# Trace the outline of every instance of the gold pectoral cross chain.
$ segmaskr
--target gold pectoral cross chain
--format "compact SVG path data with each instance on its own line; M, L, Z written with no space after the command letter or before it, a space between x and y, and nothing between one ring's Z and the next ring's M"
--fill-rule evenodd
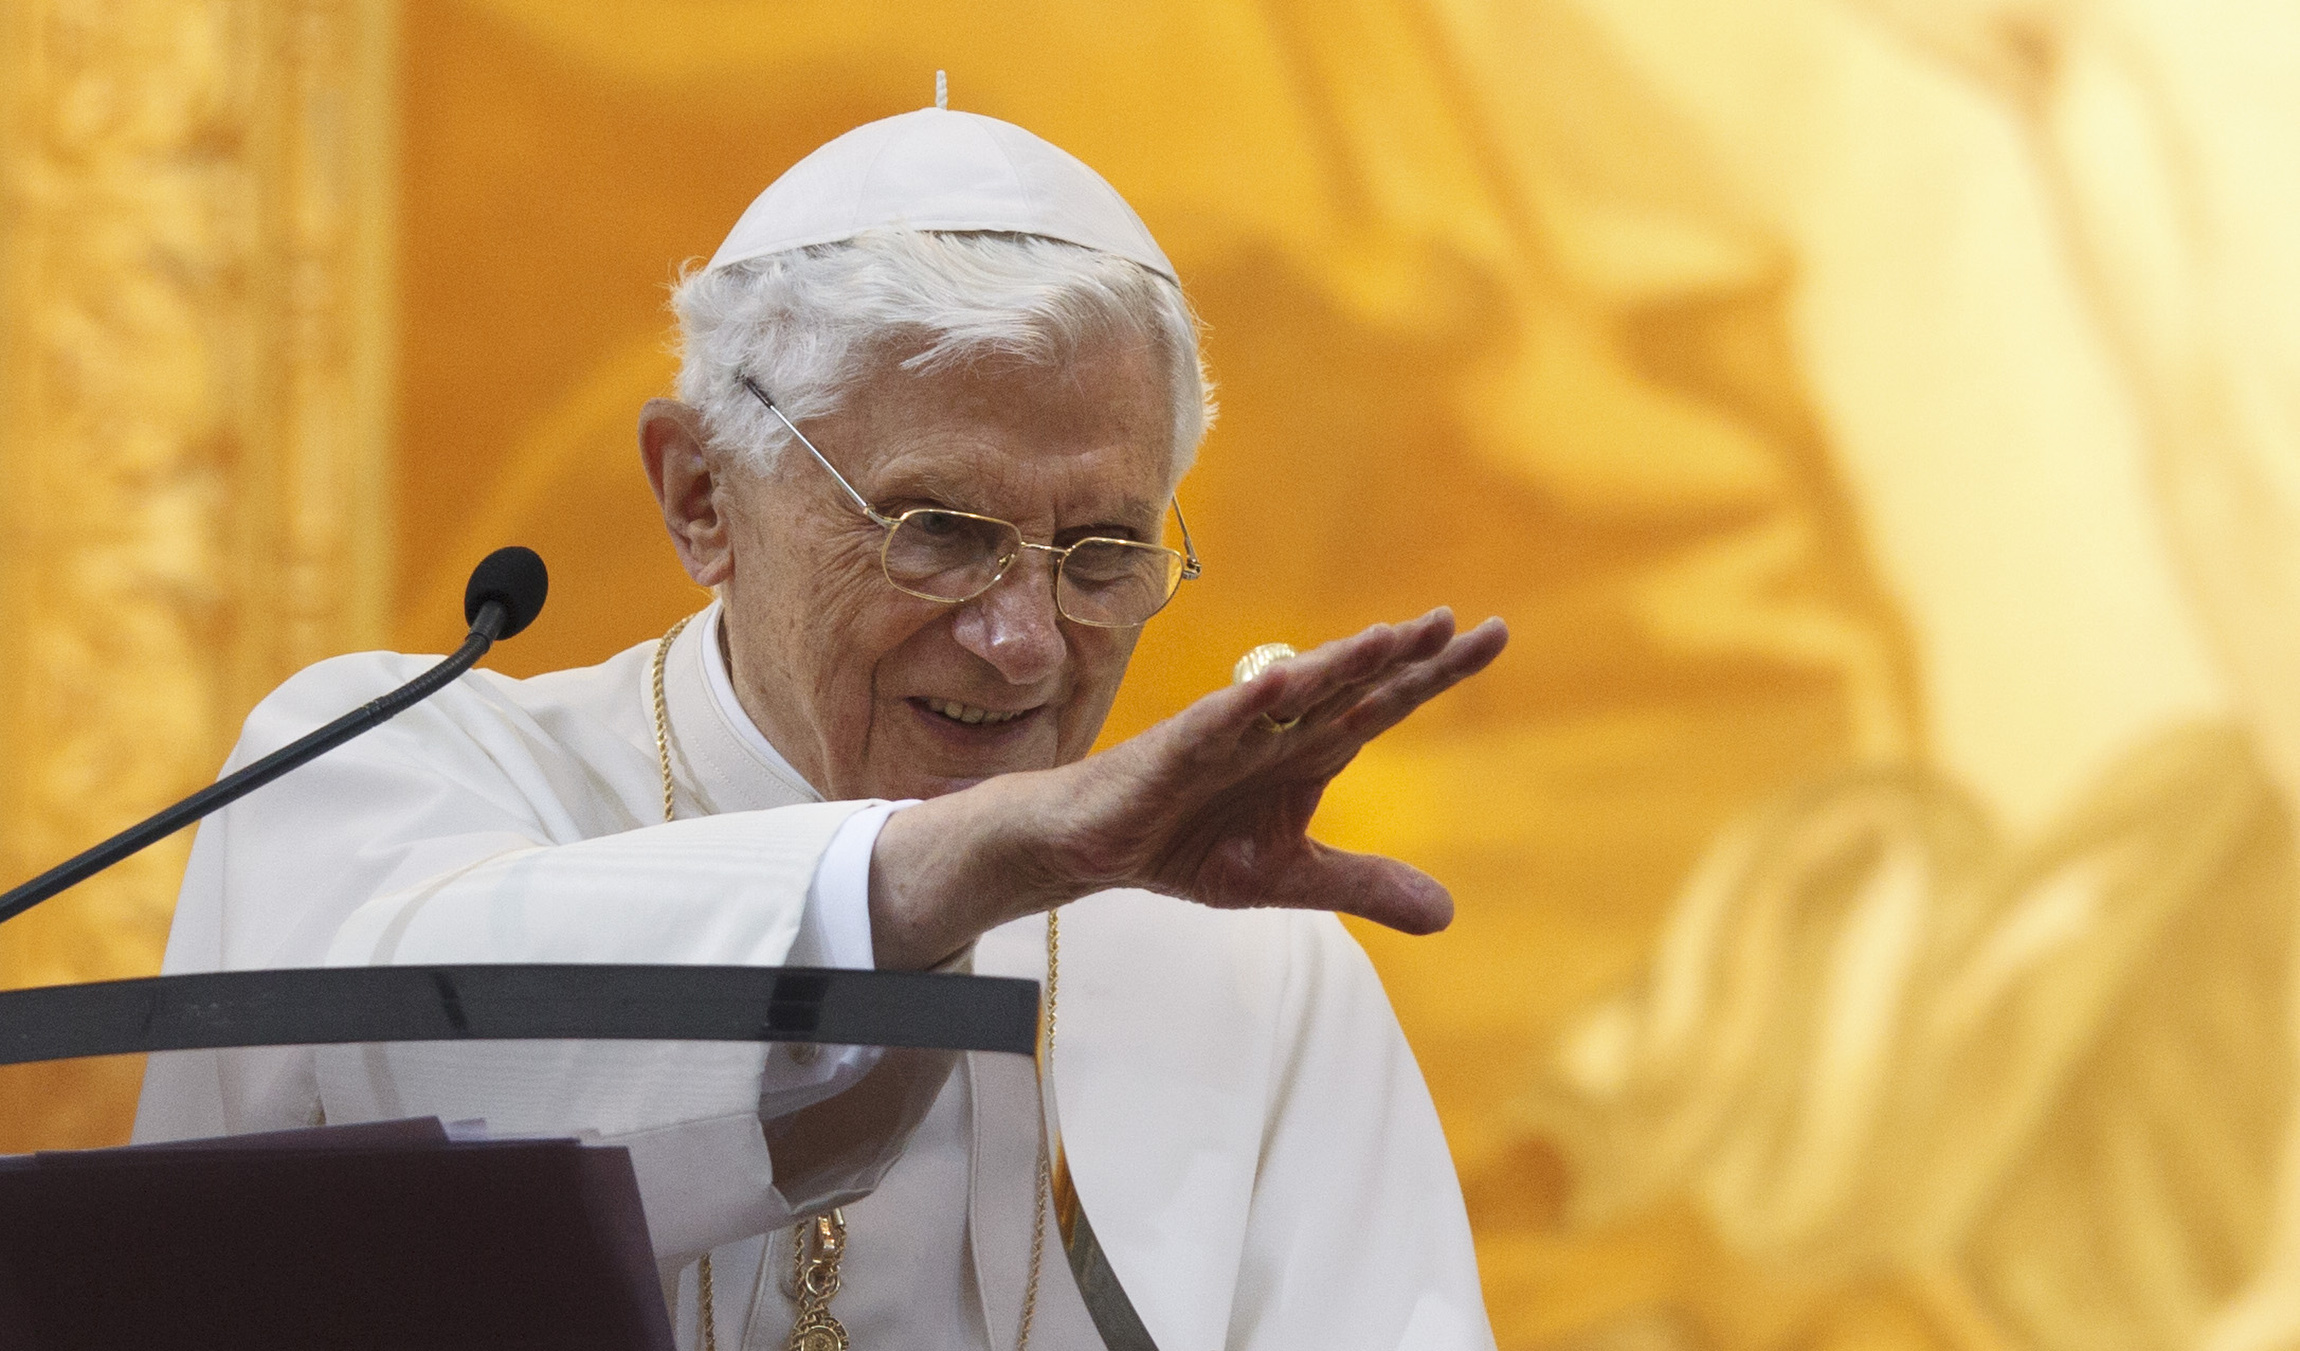
M847 1238L843 1211L835 1210L802 1222L794 1228L792 1296L800 1309L784 1351L850 1351L851 1340L843 1325L828 1310L841 1284L840 1268ZM664 672L672 645L693 615L676 622L659 642L650 665L652 723L661 781L663 821L676 819ZM1037 1163L1034 1225L1025 1294L1017 1336L1017 1351L1027 1351L1033 1326L1045 1241L1045 1221L1051 1173L1046 1142L1041 1138ZM1059 928L1055 913L1047 915L1047 973L1040 1057L1042 1074L1050 1065L1054 1039L1059 956ZM717 1351L712 1260L707 1253L699 1262L699 1326L703 1351Z

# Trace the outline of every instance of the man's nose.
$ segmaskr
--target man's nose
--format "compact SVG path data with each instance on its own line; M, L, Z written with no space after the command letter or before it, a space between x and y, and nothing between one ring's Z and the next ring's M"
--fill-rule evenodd
M987 592L964 604L955 619L955 635L962 646L991 663L1010 684L1033 684L1056 673L1067 653L1054 595L1053 561L1036 550L1027 550Z

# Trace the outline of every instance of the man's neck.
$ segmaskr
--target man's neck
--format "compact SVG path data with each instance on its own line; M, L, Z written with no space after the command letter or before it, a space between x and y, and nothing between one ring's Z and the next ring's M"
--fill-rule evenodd
M795 782L808 782L743 705L735 683L726 628L724 602L718 602L706 612L703 659L707 685L724 719L752 753ZM823 791L820 785L810 785L819 796Z

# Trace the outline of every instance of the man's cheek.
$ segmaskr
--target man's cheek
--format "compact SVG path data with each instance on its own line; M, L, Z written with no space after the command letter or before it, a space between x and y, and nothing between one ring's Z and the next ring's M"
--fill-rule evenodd
M816 650L814 658L830 671L871 671L895 644L881 632L892 591L880 575L858 576L851 570L842 570L819 577L800 592L800 631L807 633Z
M867 622L868 616L896 594L873 559L867 567L858 562L825 571L817 576L806 590L812 592L810 604L850 625Z

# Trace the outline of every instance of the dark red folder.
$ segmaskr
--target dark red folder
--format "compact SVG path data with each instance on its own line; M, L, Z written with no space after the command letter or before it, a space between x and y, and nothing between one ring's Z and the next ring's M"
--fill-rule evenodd
M0 1159L0 1347L8 1351L223 1350L462 1351L552 1348L556 1351L670 1351L673 1343L628 1153L571 1141L456 1141L433 1119Z

